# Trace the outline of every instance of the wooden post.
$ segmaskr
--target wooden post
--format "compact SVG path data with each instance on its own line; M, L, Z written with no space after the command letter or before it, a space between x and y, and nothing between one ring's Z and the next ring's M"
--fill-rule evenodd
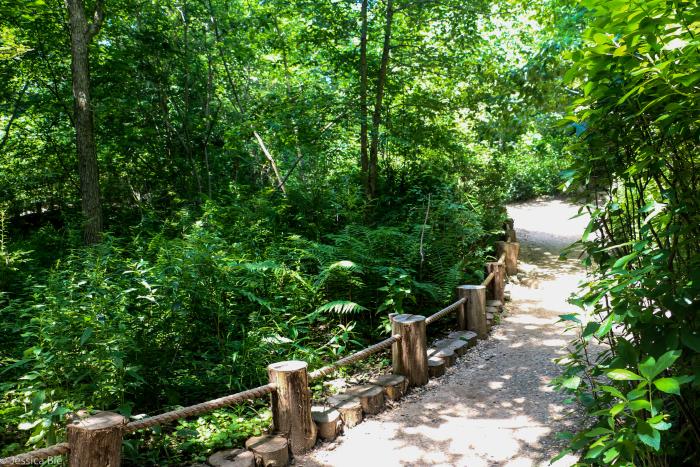
M511 218L506 219L506 220L504 224L505 236L505 240L508 242L517 242L516 231L515 233L514 224L514 220Z
M457 322L457 329L461 331L467 330L466 302L458 306L456 310ZM467 298L467 293L458 286L456 289L458 299Z
M497 299L501 301L503 305L505 302L505 298L506 264L499 264L497 277L499 280L499 286L497 290L496 290L498 298Z
M418 386L425 385L428 381L428 368L427 345L425 316L402 314L391 317L393 334L400 334L402 339L392 345L392 359L393 373L402 375L407 378L409 386Z
M272 364L268 366L269 382L276 384L276 390L272 394L272 401L273 423L275 429L286 436L289 440L292 452L298 454L305 452L313 447L316 441L317 429L311 415L311 398L308 383L307 363L302 361L285 361Z
M486 287L482 285L463 285L459 287L461 293L465 294L466 300L465 305L467 320L467 329L476 333L479 339L484 338L487 336L485 309L486 293Z
M494 262L486 263L486 269L487 275L494 271L494 278L489 285L488 294L488 299L497 300L504 302L505 278L505 265Z
M509 276L517 274L517 265L520 245L516 242L508 242L500 241L496 243L496 249L497 257L500 257L504 252L506 256L505 258L506 271Z
M121 452L123 433L127 420L121 415L110 412L101 412L93 416L73 422L67 426L68 441L70 445L69 465L73 467L119 467L121 463Z

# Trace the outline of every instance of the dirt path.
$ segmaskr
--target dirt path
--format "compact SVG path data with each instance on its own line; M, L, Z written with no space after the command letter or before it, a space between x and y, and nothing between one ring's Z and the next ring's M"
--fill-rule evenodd
M327 444L305 456L297 458L296 465L309 466L470 466L525 466L546 465L563 444L555 438L557 432L570 430L577 422L571 406L563 404L563 396L547 385L559 370L551 360L565 353L562 349L568 340L561 324L555 324L559 314L574 311L565 300L583 276L583 271L573 262L558 261L558 251L576 239L584 229L583 220L567 220L576 213L575 207L558 200L541 200L508 207L521 243L521 269L527 273L518 283L509 285L513 299L501 324L495 327L490 338L481 342L442 377L431 381L427 386L413 391L395 409L386 411L349 430L334 443ZM577 460L570 455L554 464L558 466L571 465Z

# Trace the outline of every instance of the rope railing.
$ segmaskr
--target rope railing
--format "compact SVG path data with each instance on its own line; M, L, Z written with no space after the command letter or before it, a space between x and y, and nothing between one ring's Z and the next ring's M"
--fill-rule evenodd
M406 315L401 319L392 319L395 334L377 343L309 373L308 377L284 376L302 373L306 374L306 363L297 361L281 362L269 366L270 383L258 387L197 404L125 423L124 418L106 411L114 417L109 426L101 426L97 416L89 417L100 430L109 429L119 440L125 434L213 411L221 408L276 393L272 398L273 410L282 411L285 419L294 419L294 423L302 425L312 423L310 415L310 394L307 383L324 377L342 367L350 365L393 346L392 353L394 373L405 376L409 387L424 385L428 378L428 369L422 359L426 352L425 333L422 316ZM497 262L486 264L490 272L480 286L467 285L458 287L460 299L426 318L424 322L428 325L457 310L457 321L460 330L475 331L480 339L486 337L485 285L492 294L502 293L504 278L503 269L516 270L519 243L497 242L515 247L515 252L510 254L506 265L506 253L501 254ZM67 442L0 459L0 466L34 464L55 456L66 455L74 449L74 455L81 451L80 459L70 459L77 462L76 467L90 466L95 458L108 459L115 465L119 464L121 443L115 443L109 448L92 438L89 426L76 428L71 425L70 443L77 443L73 446ZM293 433L289 442L293 449L308 450L316 440L296 439ZM81 448L86 442L89 446L87 458L83 459ZM296 399L300 394L304 395L302 401ZM109 455L105 454L105 449L110 450ZM304 434L310 430L300 430ZM308 441L309 446L301 446ZM497 245L497 251L503 247Z
M392 346L390 345L401 340L401 336L397 334L369 347L341 359L332 364L325 366L310 373L308 377L309 381L313 381L326 376L341 367L355 363L365 358L370 355L381 351Z
M130 422L126 425L125 432L132 432L158 425L168 423L180 419L194 416L247 400L258 398L273 392L277 386L271 383L265 385L209 401L175 410L154 416Z
M491 272L484 280L481 285L484 286L488 286L494 278L495 276L495 272Z
M466 299L462 298L455 302L439 311L430 316L426 318L426 326L436 321L455 310L459 306L465 303Z
M58 444L17 455L0 459L0 466L19 465L28 465L37 464L44 460L52 457L66 454L70 452L70 448L69 443L64 442Z

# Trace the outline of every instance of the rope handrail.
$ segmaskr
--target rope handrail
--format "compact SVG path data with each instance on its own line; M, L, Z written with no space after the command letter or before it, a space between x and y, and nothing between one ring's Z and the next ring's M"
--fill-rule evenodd
M459 306L466 302L466 298L461 298L455 302L439 311L430 316L426 318L426 326L436 321L451 312Z
M329 365L325 366L310 373L308 377L309 381L313 381L329 374L342 366L346 366L361 360L372 354L376 353L389 347L395 342L401 341L401 336L397 334L355 353L341 359Z
M247 400L258 398L270 393L276 390L276 384L270 383L265 385L216 399L190 406L168 412L128 423L125 428L125 432L132 432L154 426L171 422L178 419L190 417L215 410L230 405Z
M492 271L484 280L481 285L484 286L488 286L495 276L495 271Z
M277 386L272 382L255 388L197 404L137 420L132 421L124 425L123 432L129 433L174 421L180 419L195 416L244 401L258 398L276 391ZM308 380L313 381L323 377L341 367L355 363L367 357L390 347L396 342L401 340L401 334L395 334L371 346L340 359L333 363L318 369L308 374ZM5 458L0 458L0 466L11 465L25 465L52 457L66 454L70 452L70 446L68 442L63 442L51 446ZM466 298L462 298L426 318L426 325L433 323L466 302ZM493 278L494 272L487 277L487 281ZM499 261L504 260L504 254Z
M504 251L500 257L497 262L497 264L501 265L505 264L506 253Z
M11 465L29 465L38 463L40 461L56 456L63 455L69 453L70 449L69 443L65 442L58 444L9 457L4 458L0 458L0 466Z

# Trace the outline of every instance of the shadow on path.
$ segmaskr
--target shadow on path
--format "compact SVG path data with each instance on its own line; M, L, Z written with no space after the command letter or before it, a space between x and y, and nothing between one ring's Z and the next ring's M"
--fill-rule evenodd
M502 323L494 328L489 339L481 342L442 377L431 381L426 387L414 390L395 409L387 411L349 430L338 440L297 459L296 465L309 466L496 466L524 466L545 465L565 445L554 436L559 432L572 430L581 421L564 402L565 396L554 391L548 384L560 372L552 360L565 354L565 347L570 337L558 321L559 314L575 311L566 301L584 275L584 271L573 261L559 261L558 251L576 239L580 223L568 221L577 208L558 200L546 200L514 206L510 209L522 247L522 268L528 274L518 285L510 284L513 301L509 303ZM535 218L548 220L540 229L555 225L556 239L550 234L541 234L531 224ZM572 465L577 459L569 456L554 464L558 466Z

